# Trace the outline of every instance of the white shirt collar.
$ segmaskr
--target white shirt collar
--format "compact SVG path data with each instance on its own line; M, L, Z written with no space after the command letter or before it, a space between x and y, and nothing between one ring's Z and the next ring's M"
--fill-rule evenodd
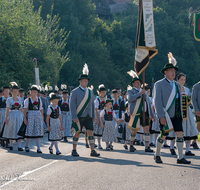
M166 78L170 83L174 81L173 79L172 81L167 78Z
M79 86L81 89L85 91L87 89L85 88L84 88L80 86Z

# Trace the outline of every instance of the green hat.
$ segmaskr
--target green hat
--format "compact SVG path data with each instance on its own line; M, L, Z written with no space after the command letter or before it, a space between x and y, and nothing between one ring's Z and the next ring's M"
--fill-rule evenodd
M90 80L88 77L88 75L82 74L81 74L77 80L86 79Z
M142 83L142 80L139 78L136 77L132 79L131 84L132 86L132 82L133 83L138 80Z
M86 79L90 80L88 76L89 72L88 66L85 62L82 72L83 73L79 76L78 80L85 79Z
M55 94L51 94L53 95L50 95L50 100L56 99L60 99L60 97Z
M113 89L112 92L114 94L118 93L119 92L115 89Z
M113 100L108 98L107 100L106 98L104 105L105 105L110 102L113 103Z
M161 71L161 73L165 73L163 72L167 70L167 69L174 68L177 72L178 70L178 66L174 66L173 64L169 63L167 65L166 63L164 67Z
M2 88L3 90L6 89L10 89L10 86L3 86Z
M99 92L104 91L106 91L106 89L104 85L102 83L100 86L99 84L98 90Z
M64 89L62 92L62 94L68 94L68 90Z
M24 92L24 90L25 89L21 88L20 87L19 92Z

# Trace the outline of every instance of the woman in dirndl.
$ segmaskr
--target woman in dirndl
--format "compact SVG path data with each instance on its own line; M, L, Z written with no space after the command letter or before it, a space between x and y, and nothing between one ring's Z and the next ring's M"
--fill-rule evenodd
M63 130L64 130L61 117L61 110L59 106L58 107L58 102L60 98L59 96L53 93L50 94L50 99L51 103L49 107L48 106L47 114L47 118L46 120L48 128L49 133L48 136L48 140L51 141L51 144L49 148L50 154L53 154L53 145L55 145L56 151L56 155L62 154L61 153L58 148L58 141L62 140L63 138Z
M182 97L186 99L187 99L188 104L187 107L187 116L185 120L184 119L182 126L183 124L183 130L184 138L186 146L186 150L185 155L188 156L195 156L195 154L190 151L190 148L191 140L197 139L199 133L196 127L195 120L194 121L194 116L190 107L191 103L190 101L191 97L191 93L189 89L185 87L184 86L186 80L186 76L184 73L180 72L179 71L176 75L176 81L180 84L182 93Z
M118 98L118 92L115 88L113 91L112 89L112 95L113 99L112 97L113 103L113 108L112 108L114 113L115 113L116 118L119 119L119 108L121 100ZM118 142L120 142L122 138L122 133L119 133L118 129L118 125L115 120L113 120L115 127L116 134L117 136Z
M103 149L101 145L101 138L103 133L103 129L100 122L100 113L104 108L105 99L106 93L106 89L104 85L102 84L100 85L99 86L97 91L98 95L98 96L94 102L95 106L95 119L96 117L94 124L93 123L94 129L94 136L97 136L98 143L98 147L99 149Z
M23 114L21 110L23 109L22 107L23 101L18 97L19 89L19 88L17 84L18 83L12 82L10 83L12 87L11 88L12 97L7 99L6 106L5 126L4 129L3 134L3 138L9 139L10 146L9 149L12 150L13 150L13 140L18 140L18 151L23 151L23 148L21 148L21 142L23 138L23 137L17 135L18 132L23 123Z
M24 102L24 123L27 125L25 134L26 140L26 144L25 151L28 152L29 152L29 143L31 138L35 138L37 147L37 153L42 153L42 151L40 149L40 138L42 138L44 134L43 121L44 123L43 112L42 102L41 100L38 96L38 92L39 90L37 86L38 85L32 85L30 91L30 95L31 97L26 99Z
M6 102L9 97L10 87L8 86L3 86L2 90L3 94L3 95L0 99L0 132L1 146L3 146L4 148L5 144L5 140L6 142L6 148L8 148L8 140L7 140L3 138L2 139L3 131L3 127L5 123L6 107Z
M73 137L73 133L71 133L71 122L72 124L71 116L69 108L69 104L68 91L67 89L62 89L66 87L62 87L65 85L61 85L61 89L63 90L62 93L62 98L63 99L59 100L58 105L60 107L61 111L61 116L64 129L63 134L64 132L64 141L67 142L68 142L68 137Z

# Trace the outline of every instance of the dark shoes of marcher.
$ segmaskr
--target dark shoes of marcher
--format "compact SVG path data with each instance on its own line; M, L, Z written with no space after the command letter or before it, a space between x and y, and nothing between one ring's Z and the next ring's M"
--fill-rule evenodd
M154 156L154 159L156 163L163 163L160 156Z
M76 150L72 150L72 154L71 155L75 157L78 157L79 155Z
M98 153L94 150L92 150L90 156L97 157L98 157L101 155Z
M180 159L177 159L177 164L190 164L191 162L192 161L188 161L184 158Z
M176 153L174 149L170 149L171 155L176 155Z
M189 156L195 156L195 154L190 151L184 153L186 154L184 155Z

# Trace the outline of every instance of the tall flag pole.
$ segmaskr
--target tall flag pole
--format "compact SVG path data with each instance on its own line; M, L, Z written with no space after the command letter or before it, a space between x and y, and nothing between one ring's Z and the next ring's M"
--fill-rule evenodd
M40 85L39 72L39 68L37 66L37 59L36 58L32 59L35 61L35 83L36 85Z
M143 73L143 88L145 85L145 70L149 64L150 59L154 57L158 52L156 48L155 34L154 27L153 6L153 0L139 0L139 7L138 5L139 11L137 27L136 41L135 48L135 61L134 65L135 71L136 72L138 76L142 73ZM143 96L143 122L145 122L145 93Z

